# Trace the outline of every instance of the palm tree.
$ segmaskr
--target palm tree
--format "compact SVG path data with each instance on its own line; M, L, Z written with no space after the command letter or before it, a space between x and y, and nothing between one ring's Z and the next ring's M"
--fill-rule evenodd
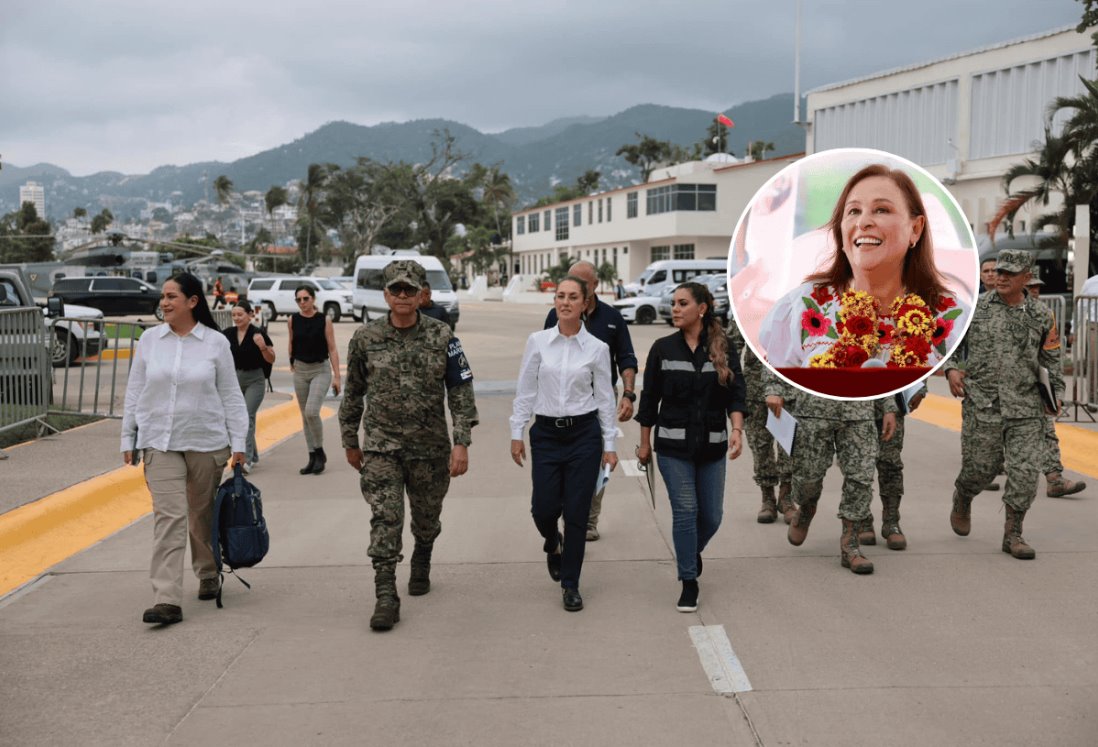
M234 185L231 179L224 175L220 175L214 180L213 185L218 203L223 206L227 204L230 200L234 189Z
M750 143L748 151L750 156L755 160L764 160L767 152L774 151L775 147L772 142L760 141L754 141Z
M993 241L999 225L1005 218L1011 222L1019 209L1030 204L1047 206L1054 194L1064 195L1066 205L1070 192L1070 170L1065 162L1072 148L1066 139L1053 134L1050 126L1046 125L1044 144L1034 144L1039 149L1035 157L1027 158L1009 168L1003 175L1001 183L1007 196L987 226L988 233ZM1034 228L1055 222L1067 236L1070 227L1063 225L1055 214L1044 214L1030 222ZM1011 192L1011 185L1019 179L1036 180L1033 185L1015 192Z
M306 266L309 262L312 235L320 224L318 219L322 206L322 194L327 175L327 171L323 165L317 164L310 164L307 171L306 180L299 182L300 195L298 204L299 212L299 222L303 219L307 220L307 228L305 254L304 259ZM303 217L300 213L304 213Z
M500 171L499 166L493 166L485 172L482 182L483 190L482 199L484 203L491 206L494 220L496 224L497 233L503 239L502 224L500 218L500 207L509 212L515 198L515 193L509 175Z

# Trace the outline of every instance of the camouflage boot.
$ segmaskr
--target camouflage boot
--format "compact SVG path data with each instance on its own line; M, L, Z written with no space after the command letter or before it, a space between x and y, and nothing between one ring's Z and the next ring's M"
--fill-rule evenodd
M1002 550L1019 559L1035 559L1035 550L1027 544L1021 535L1025 511L1018 511L1005 505L1006 517Z
M955 533L961 536L968 536L971 529L971 518L970 518L972 498L966 498L960 495L959 491L955 490L953 496L953 507L950 516L950 523L952 528Z
M859 545L876 545L876 535L873 528L873 524L874 518L871 512L866 518L855 523L855 529L858 536Z
M906 539L899 525L900 516L899 509L900 497L888 497L882 496L883 509L882 514L881 536L886 540L887 547L892 550L904 550L907 545Z
M807 536L810 524L816 512L818 498L807 502L798 506L794 511L787 534L787 538L790 543L796 546L800 546L805 540Z
M874 569L873 564L862 553L860 549L857 527L858 522L847 519L842 519L842 532L840 544L841 554L841 565L845 568L849 568L854 574L872 574Z
M1055 498L1067 496L1083 491L1086 487L1086 483L1082 481L1077 482L1064 478L1061 472L1058 472L1045 474L1047 485L1046 496Z
M430 568L433 545L422 545L417 541L410 561L411 571L408 586L408 593L412 596L426 595L430 590Z
M784 520L787 525L791 523L795 507L790 497L791 491L791 482L780 482L777 498L777 506L778 512L782 514Z
M374 612L370 620L370 626L373 630L382 631L390 630L399 620L400 602L396 587L395 570L383 571L379 570L375 572L376 603Z
M757 522L765 524L774 523L777 517L777 504L773 486L761 487L762 497L762 503L761 508L757 515Z

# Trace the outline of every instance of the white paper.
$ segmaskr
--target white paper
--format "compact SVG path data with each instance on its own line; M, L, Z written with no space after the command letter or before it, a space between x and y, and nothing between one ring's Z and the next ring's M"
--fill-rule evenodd
M600 471L597 477L593 495L596 495L604 489L610 478L611 468L609 464L605 464Z
M792 455L793 444L797 421L787 410L783 409L780 418L776 418L772 411L767 408L767 416L766 427L779 445L788 455Z
M900 415L908 415L911 411L910 404L912 400L922 389L923 383L919 382L901 391L896 398Z

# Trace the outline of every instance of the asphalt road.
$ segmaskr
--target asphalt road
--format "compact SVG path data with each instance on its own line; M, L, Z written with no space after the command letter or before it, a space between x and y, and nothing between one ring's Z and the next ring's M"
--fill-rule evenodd
M749 452L728 469L724 524L707 551L698 613L679 614L668 505L662 491L653 512L640 479L622 464L606 491L601 541L589 544L581 585L586 607L578 614L564 612L529 514L530 475L508 457L510 394L527 332L540 327L546 308L463 303L459 332L477 377L481 425L474 430L470 472L450 485L429 596L403 599L401 622L388 634L368 630L374 589L367 555L369 513L351 469L341 465L337 422L325 422L330 466L322 476L298 476L306 451L300 433L266 453L252 480L262 489L273 549L261 565L243 574L253 589L227 578L224 610L196 600L197 580L187 577L183 623L161 630L141 624L139 615L150 603L151 520L147 517L57 566L43 578L0 602L0 744L180 744L585 745L1095 744L1098 733L1098 657L1094 488L1074 500L1039 499L1026 521L1026 538L1037 550L1036 561L1016 561L999 550L1003 517L999 493L984 493L975 500L972 535L958 538L949 529L950 493L960 460L958 433L911 419L906 440L907 492L902 508L909 549L867 548L877 572L860 578L839 567L837 504L841 479L833 467L808 541L797 549L786 543L785 524L759 525ZM639 356L669 327L631 327ZM281 326L275 389L289 391ZM638 426L627 422L618 452L630 457ZM336 325L342 351L354 325ZM53 443L80 444L78 431Z

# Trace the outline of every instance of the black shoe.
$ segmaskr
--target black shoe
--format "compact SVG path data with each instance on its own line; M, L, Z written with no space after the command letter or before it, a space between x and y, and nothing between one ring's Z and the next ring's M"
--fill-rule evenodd
M547 566L550 577L555 581L559 581L561 577L562 547L563 543L563 538L558 532L558 542L556 552L547 553Z
M699 552L696 557L696 576L699 577L702 575L703 567L702 555Z
M578 611L583 609L583 601L578 589L568 588L562 588L563 607L569 612Z
M199 600L211 600L216 599L221 587L221 583L219 578L216 577L207 579L201 579L199 588L198 597Z
M315 460L312 472L314 474L319 474L324 471L326 464L326 455L323 448L318 448L315 452Z
M315 450L309 452L309 460L307 465L299 470L299 474L305 475L313 473L316 466L317 458Z
M156 624L168 625L181 622L182 618L181 607L174 605L160 603L146 610L143 615L143 623Z
M698 606L699 588L697 580L682 580L682 591L676 606L677 611L685 613L695 612Z

